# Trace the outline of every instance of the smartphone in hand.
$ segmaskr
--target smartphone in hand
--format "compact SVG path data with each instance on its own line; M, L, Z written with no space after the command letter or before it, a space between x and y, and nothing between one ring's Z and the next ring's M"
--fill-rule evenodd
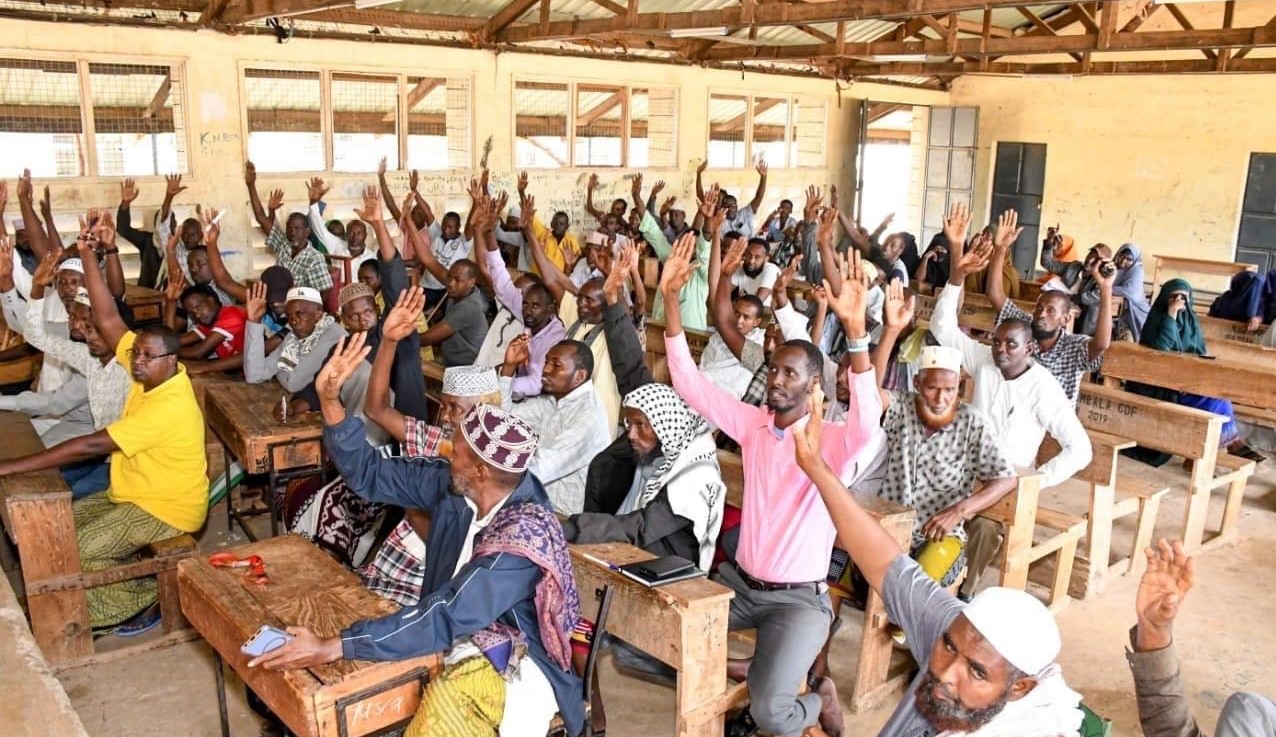
M259 657L281 647L295 637L283 630L264 624L250 639L241 646L241 653L253 658Z

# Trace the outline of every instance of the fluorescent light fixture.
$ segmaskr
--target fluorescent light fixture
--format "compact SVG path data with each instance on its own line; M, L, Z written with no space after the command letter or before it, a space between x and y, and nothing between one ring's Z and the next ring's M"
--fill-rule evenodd
M1062 81L1069 82L1073 81L1073 75L1067 74L1048 74L1026 73L1021 76L1022 79L1028 81Z
M365 9L392 4L399 2L401 0L354 0L354 9Z
M883 55L873 55L865 58L870 61L880 63L903 62L924 62L928 60L926 54L885 54Z
M727 35L728 27L722 26L717 27L698 28L684 29L673 29L667 34L671 38L683 38L702 37L723 36Z

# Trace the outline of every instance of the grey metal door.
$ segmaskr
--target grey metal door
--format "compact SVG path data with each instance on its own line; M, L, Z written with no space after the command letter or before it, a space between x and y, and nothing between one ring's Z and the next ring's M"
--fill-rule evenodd
M1235 260L1239 263L1252 263L1258 265L1261 274L1276 267L1276 153L1252 153L1250 160L1237 243Z
M1018 211L1019 223L1024 229L1012 249L1013 264L1021 276L1031 277L1036 269L1041 227L1041 213L1047 145L1038 143L1010 142L998 141L996 147L992 198L987 222L993 223L1007 208Z

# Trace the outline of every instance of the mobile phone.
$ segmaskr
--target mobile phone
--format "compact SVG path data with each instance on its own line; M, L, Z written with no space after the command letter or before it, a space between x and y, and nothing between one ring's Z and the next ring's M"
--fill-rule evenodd
M264 624L252 637L241 646L241 652L251 657L259 657L283 646L294 637L283 630Z

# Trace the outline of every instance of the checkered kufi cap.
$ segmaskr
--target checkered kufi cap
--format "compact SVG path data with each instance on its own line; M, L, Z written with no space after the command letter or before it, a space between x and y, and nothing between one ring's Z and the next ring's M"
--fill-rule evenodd
M371 288L364 283L356 281L345 285L341 289L339 293L339 306L343 307L347 304L357 299L364 298L374 299L375 295Z
M499 393L500 389L495 369L489 366L472 365L448 367L444 372L442 384L442 394L457 397L480 397L485 395Z
M481 404L471 409L462 422L461 432L467 443L484 462L498 469L512 473L521 473L525 471L538 446L539 439L529 425L513 415L497 407Z

